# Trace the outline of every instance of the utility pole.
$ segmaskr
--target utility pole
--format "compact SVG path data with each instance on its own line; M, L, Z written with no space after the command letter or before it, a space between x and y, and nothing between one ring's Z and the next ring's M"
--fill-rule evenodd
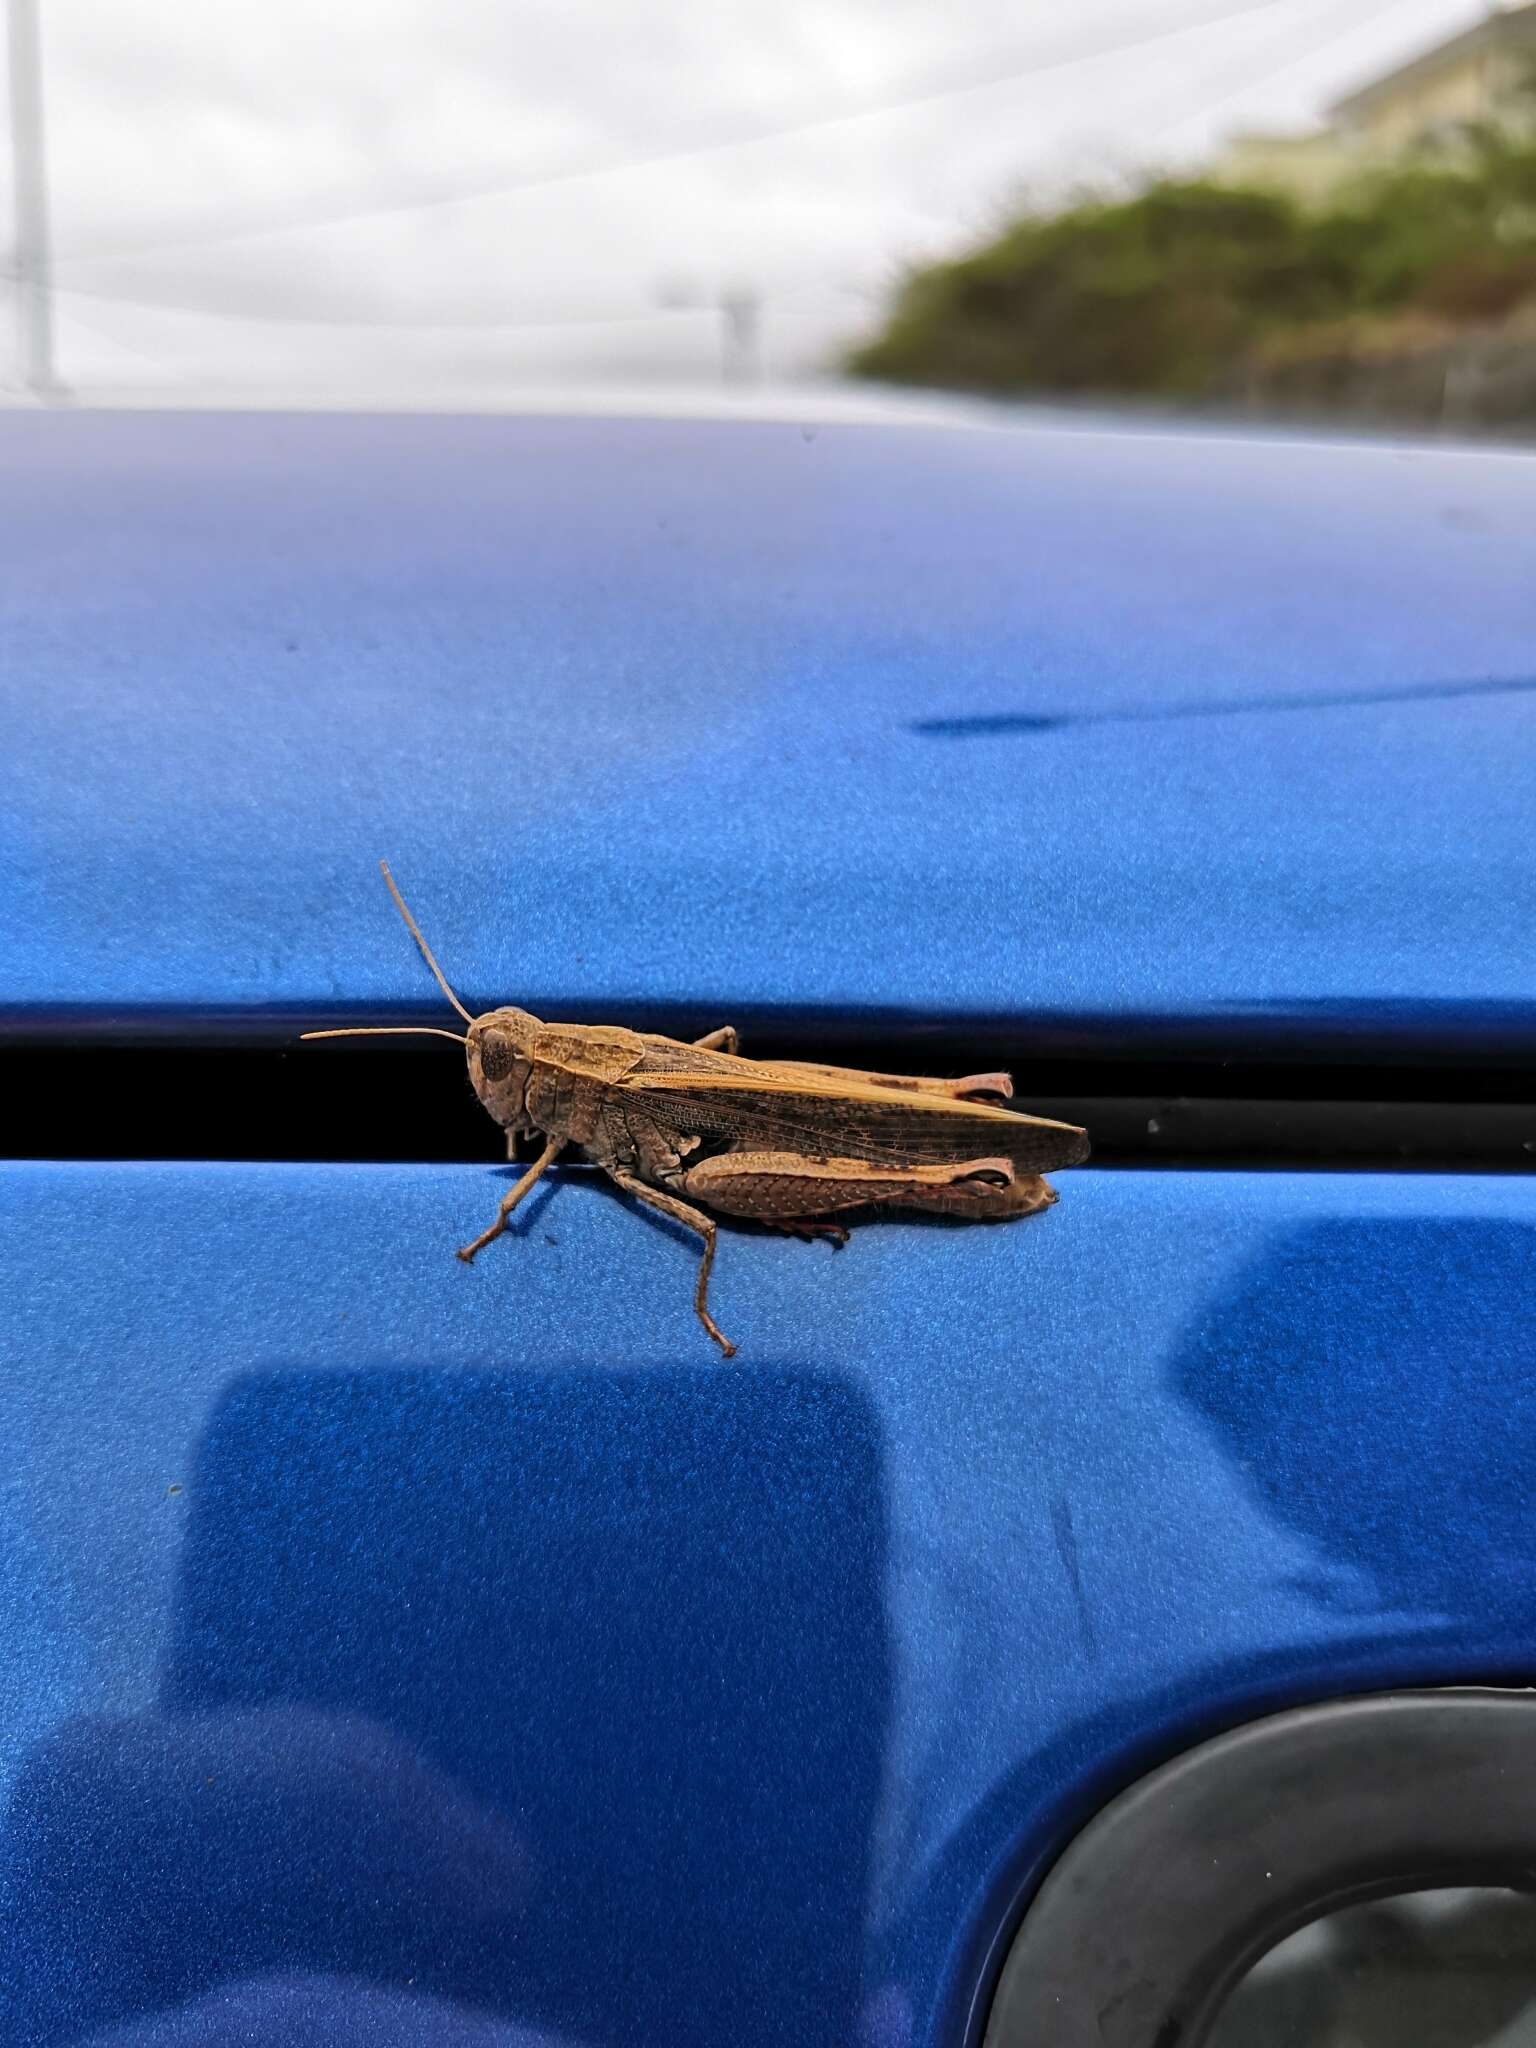
M723 284L713 289L702 287L685 277L669 277L658 282L657 303L672 309L701 309L710 306L720 317L721 379L726 386L756 385L763 379L762 330L763 293L747 283Z
M761 378L761 356L760 335L761 295L751 287L739 285L722 289L717 305L722 319L722 380L727 384L757 384Z
M36 0L9 0L8 47L15 223L14 264L20 368L23 385L41 399L57 394L53 363L53 334L42 96L40 35Z

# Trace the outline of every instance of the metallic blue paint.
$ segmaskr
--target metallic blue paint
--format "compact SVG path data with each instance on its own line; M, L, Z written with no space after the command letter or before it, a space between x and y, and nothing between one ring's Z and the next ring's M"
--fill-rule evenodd
M743 1357L718 1365L689 1311L693 1250L579 1175L552 1183L472 1272L449 1257L506 1183L484 1168L0 1166L1 2048L299 2048L300 2043L931 2048L960 2041L1019 1888L1106 1791L1169 1750L1266 1706L1393 1683L1533 1677L1536 1655L1533 1181L1072 1174L1052 1214L1003 1231L875 1222L843 1252L732 1233L715 1302ZM1021 1043L1411 1043L1442 1053L1536 1047L1531 815L1536 814L1536 469L1530 456L1003 428L0 416L0 606L9 788L0 812L0 1021L21 1029L287 1029L298 1013L430 1010L432 994L371 868L387 852L466 995L618 1018L874 1014L914 1030L991 1016Z
M449 1253L489 1213L505 1176L480 1168L30 1166L0 1171L0 1294L6 1322L2 1462L4 2043L510 2042L896 2044L953 2043L1018 1884L1111 1785L1199 1734L1277 1703L1400 1682L1536 1677L1535 1181L1393 1177L1070 1174L1052 1214L1002 1231L874 1223L843 1252L739 1233L722 1245L715 1307L743 1357L718 1365L689 1311L693 1251L581 1175L533 1200L514 1237L467 1271Z
M14 776L0 812L0 1005L9 1024L249 1024L311 1010L426 1009L434 999L373 871L388 854L446 963L477 1003L513 998L550 1013L640 1017L879 1012L907 1023L1028 1016L1036 1044L1165 1032L1227 1046L1285 1036L1469 1047L1536 1046L1536 457L1523 453L972 427L440 418L44 416L0 415L0 687Z

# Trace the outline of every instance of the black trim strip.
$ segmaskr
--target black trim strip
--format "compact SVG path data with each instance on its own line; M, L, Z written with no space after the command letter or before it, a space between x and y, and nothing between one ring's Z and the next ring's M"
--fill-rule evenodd
M576 1002L537 989L485 992L466 985L459 993L472 1012L512 999L541 1016L570 1022L613 1024L686 1038L729 1020L755 1052L792 1050L841 1059L850 1048L890 1048L920 1063L926 1048L991 1048L1030 1061L1131 1066L1185 1064L1204 1069L1268 1064L1278 1069L1333 1067L1360 1075L1397 1067L1455 1074L1481 1067L1536 1073L1536 999L1313 997L1287 995L1182 1013L1039 1010L1001 1013L929 1012L890 1006L820 1008L752 1005L726 1000L690 1006ZM349 1024L445 1023L450 1013L427 996L419 1006L277 1005L163 1007L98 1003L20 1003L0 996L0 1047L33 1043L282 1045L307 1028Z
M1345 1903L1439 1885L1536 1888L1536 1694L1467 1690L1380 1695L1277 1714L1210 1741L1150 1774L1107 1806L1064 1851L1027 1911L1002 1971L985 2036L988 2048L1201 2048L1232 1986L1261 1954L1298 1927Z
M1014 1071L1020 1107L1088 1128L1098 1166L1530 1172L1536 1169L1536 1072L1485 1067L1372 1069L1033 1058L997 1041L932 1043L807 1042L787 1036L753 1038L747 1048L766 1057L808 1056L887 1071ZM6 1114L0 1150L11 1157L272 1160L494 1160L504 1157L503 1143L469 1091L461 1057L443 1041L384 1039L311 1046L279 1042L182 1045L85 1039L11 1044L0 1050Z

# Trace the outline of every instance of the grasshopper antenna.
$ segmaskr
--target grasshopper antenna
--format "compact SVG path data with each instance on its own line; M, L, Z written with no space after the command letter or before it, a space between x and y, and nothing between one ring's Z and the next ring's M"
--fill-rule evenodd
M304 1032L299 1035L301 1040L327 1039L365 1035L434 1035L446 1038L459 1045L468 1042L463 1035L435 1027L348 1027L343 1028Z
M419 929L394 880L386 861L381 859L379 865L389 891L406 925L445 996L468 1025L474 1021L447 981Z

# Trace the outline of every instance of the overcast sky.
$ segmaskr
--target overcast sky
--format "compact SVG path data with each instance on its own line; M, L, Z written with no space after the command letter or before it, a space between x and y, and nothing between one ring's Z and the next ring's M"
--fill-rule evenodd
M393 389L431 394L501 386L718 378L721 321L706 303L734 286L762 294L765 364L775 377L811 375L872 321L903 262L963 247L1020 200L1166 163L1198 163L1233 127L1306 125L1339 93L1480 16L1478 0L852 0L173 0L40 0L61 375L75 386L178 385Z

